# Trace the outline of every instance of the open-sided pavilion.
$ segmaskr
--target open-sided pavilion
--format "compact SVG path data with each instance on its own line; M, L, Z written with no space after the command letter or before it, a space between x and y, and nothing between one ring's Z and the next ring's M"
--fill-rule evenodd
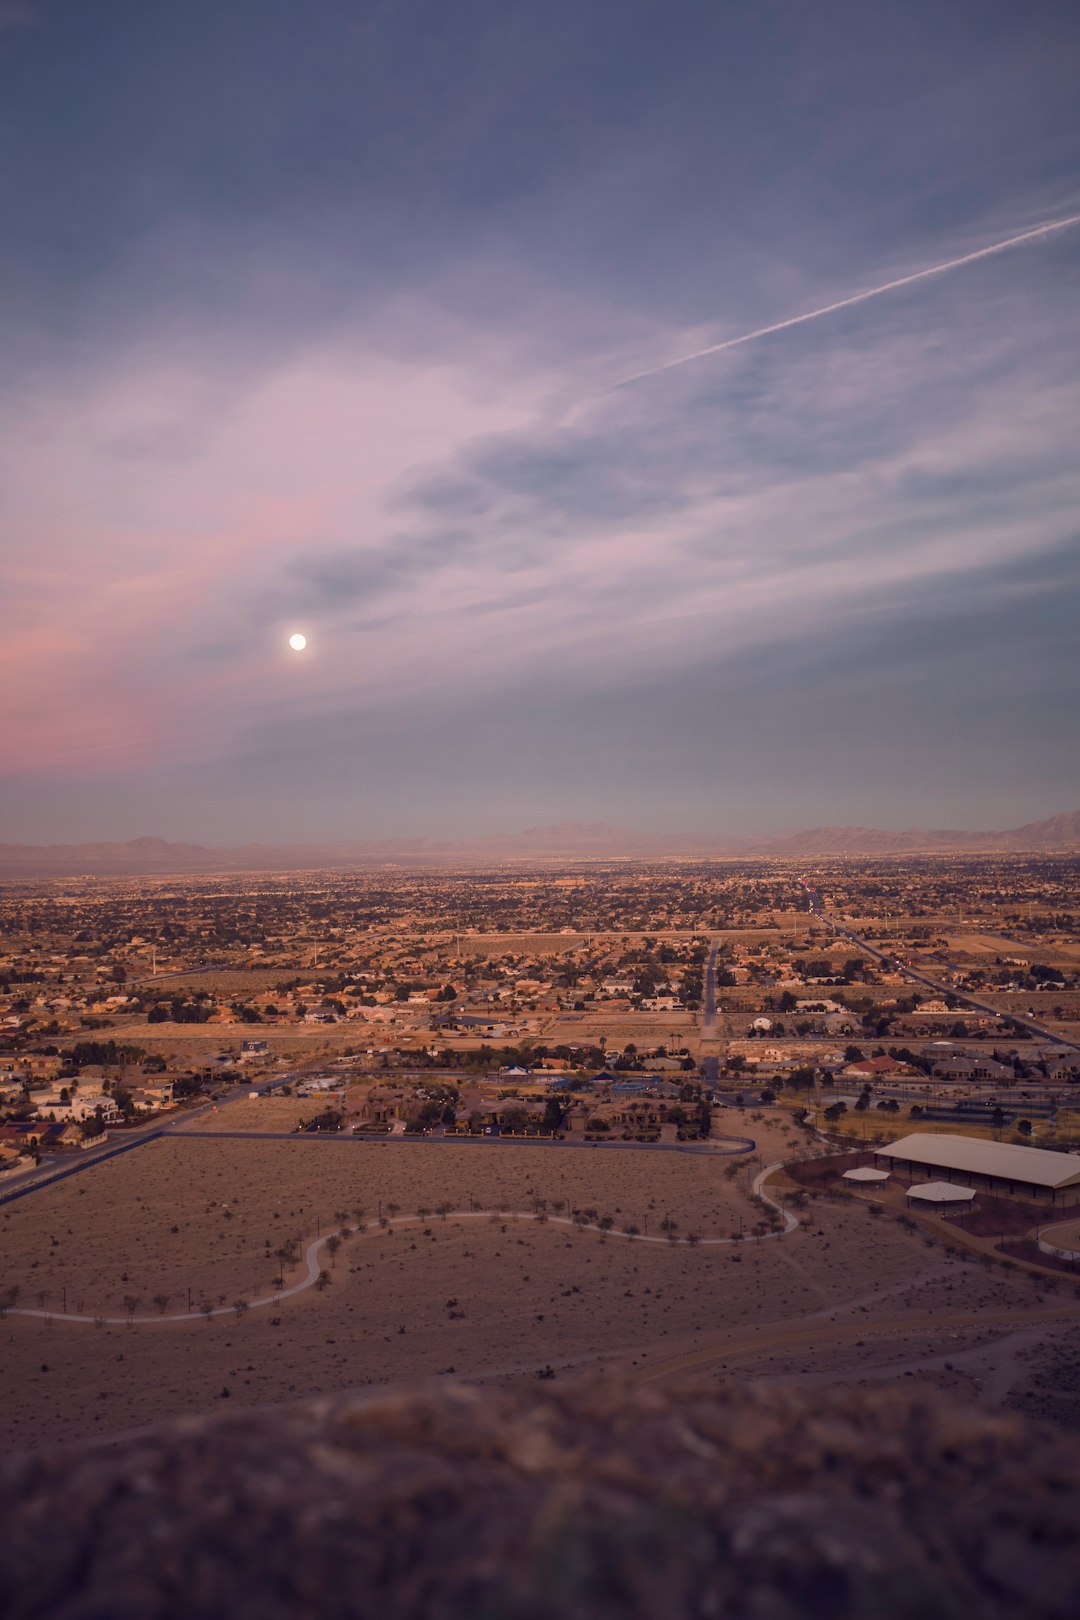
M932 1170L943 1174L947 1181L952 1174L989 1192L1003 1192L1034 1197L1048 1197L1052 1203L1069 1204L1080 1199L1080 1156L1056 1151L953 1134L916 1133L874 1151L877 1161L911 1177Z

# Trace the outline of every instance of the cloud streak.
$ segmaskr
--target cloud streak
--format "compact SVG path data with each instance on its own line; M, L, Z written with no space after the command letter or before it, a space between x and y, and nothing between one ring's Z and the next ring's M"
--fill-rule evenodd
M1046 223L951 260L903 276L812 310L699 349L654 366L629 374L608 387L610 392L681 367L695 361L745 345L767 336L793 328L932 277L956 270L980 260L1000 254L1021 245L1080 225L1080 213L1063 219Z
M525 27L513 7L380 4L375 26L358 29L346 8L288 9L266 30L259 0L153 11L106 0L99 8L40 6L48 25L0 34L0 93L20 157L4 171L21 230L5 260L0 393L0 562L10 624L0 648L5 836L349 836L588 818L758 825L769 801L784 822L982 817L991 790L1002 826L1073 803L1079 755L1067 747L1080 576L1062 571L1080 507L1077 261L1080 149L1073 54L1037 15L961 0L945 25L931 0L893 8L702 7L689 0L550 0ZM33 7L0 0L0 24ZM867 318L853 306L892 292Z

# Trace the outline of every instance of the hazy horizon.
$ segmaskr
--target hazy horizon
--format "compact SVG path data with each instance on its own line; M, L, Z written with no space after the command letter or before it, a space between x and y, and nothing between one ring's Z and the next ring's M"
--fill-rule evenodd
M609 822L563 822L543 825L478 829L453 836L434 831L412 835L348 836L318 840L240 838L224 845L196 835L169 840L149 831L124 840L107 837L50 841L0 841L0 847L9 851L131 849L133 860L154 855L146 846L199 850L218 857L258 848L296 859L325 854L328 860L414 854L425 859L461 857L497 861L518 853L523 858L579 860L677 858L723 859L775 854L779 860L801 847L807 854L824 857L830 854L866 855L928 852L971 854L1043 852L1061 854L1080 848L1080 811L1063 812L1017 827L873 827L841 822L782 828L775 832L724 830L663 832ZM24 870L30 876L35 868L13 854L7 876ZM1015 833L1036 828L1031 844L1015 840ZM165 870L153 865L146 870Z
M1080 19L1048 4L829 4L701 5L618 0L298 7L275 0L163 7L0 0L0 79L7 207L0 380L5 788L0 840L45 843L156 836L205 844L476 837L557 823L607 821L653 837L760 837L824 825L1006 830L1080 805L1076 718L1080 479L1080 225L970 257L1080 212Z

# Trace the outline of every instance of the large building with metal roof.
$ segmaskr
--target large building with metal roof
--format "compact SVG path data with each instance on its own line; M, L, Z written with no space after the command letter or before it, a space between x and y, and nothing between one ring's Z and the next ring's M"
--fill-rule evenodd
M916 1133L874 1151L877 1158L899 1171L922 1174L929 1168L938 1171L953 1172L990 1190L1049 1196L1053 1202L1069 1203L1080 1198L1080 1155L951 1134Z

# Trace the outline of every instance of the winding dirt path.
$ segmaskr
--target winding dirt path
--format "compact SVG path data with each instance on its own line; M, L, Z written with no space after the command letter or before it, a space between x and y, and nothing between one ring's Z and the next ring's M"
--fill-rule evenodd
M174 1313L108 1315L67 1313L11 1305L6 1310L5 1315L84 1325L169 1324L236 1314L235 1304ZM535 1211L486 1210L449 1211L439 1220L527 1220L535 1224L564 1227L631 1242L673 1246L672 1238L603 1228L594 1223L579 1223L569 1217L548 1215L539 1220ZM752 1184L752 1193L781 1215L783 1226L767 1233L737 1237L702 1237L694 1240L694 1246L711 1247L763 1242L790 1234L800 1222L763 1188L766 1179L782 1165L775 1163L759 1171ZM304 1274L296 1283L244 1303L244 1310L276 1306L316 1285L322 1270L321 1251L335 1233L330 1231L312 1240L303 1252ZM386 1228L428 1224L431 1216L407 1215L385 1220ZM359 1236L361 1229L354 1225L347 1230ZM373 1234L386 1229L381 1226L370 1229Z
M901 1341L913 1337L931 1337L973 1329L1004 1328L1015 1331L1074 1318L1080 1313L1080 1304L1044 1308L1020 1306L997 1310L946 1311L839 1324L821 1322L820 1316L804 1319L796 1324L717 1336L707 1345L657 1363L630 1374L635 1383L650 1383L671 1377L704 1370L718 1362L728 1363L755 1357L771 1351L795 1350L805 1345L813 1349L850 1342L864 1344Z

